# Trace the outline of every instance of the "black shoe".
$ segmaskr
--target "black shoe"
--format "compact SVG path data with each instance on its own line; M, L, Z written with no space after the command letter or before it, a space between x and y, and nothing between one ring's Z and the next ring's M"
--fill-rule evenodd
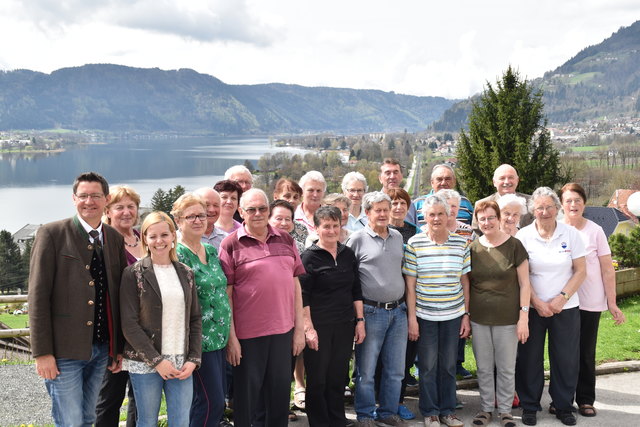
M556 410L556 418L560 420L564 425L576 425L576 418L572 411L562 411Z
M523 424L533 426L537 424L537 411L523 410L522 413L522 422Z

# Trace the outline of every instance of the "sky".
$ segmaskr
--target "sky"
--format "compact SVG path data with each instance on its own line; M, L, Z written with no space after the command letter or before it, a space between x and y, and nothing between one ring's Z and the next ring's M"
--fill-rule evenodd
M413 95L465 98L481 91L488 80L493 83L510 64L525 78L536 78L564 63L585 47L599 43L623 26L629 26L640 17L640 0L457 0L443 1L421 0L41 0L1 0L0 5L0 70L27 69L49 73L57 69L93 63L111 63L137 67L166 69L190 68L202 73L212 75L229 84L283 83L304 85L375 89Z

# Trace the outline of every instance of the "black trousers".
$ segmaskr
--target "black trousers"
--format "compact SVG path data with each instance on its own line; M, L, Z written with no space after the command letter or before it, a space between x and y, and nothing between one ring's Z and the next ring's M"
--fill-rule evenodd
M289 406L293 330L286 333L240 340L242 358L239 365L233 368L234 398L234 426L239 427L259 426L276 427L287 427ZM256 413L260 406L260 401L264 402L265 415L256 418Z
M541 410L540 401L544 386L544 349L545 339L548 331L549 339L548 347L551 372L549 391L553 404L558 411L571 411L578 378L579 354L580 319L579 309L575 307L563 311L550 317L540 317L534 308L529 315L529 338L525 344L519 344L516 366L516 390L520 399L521 405L524 410L537 411Z
M97 417L95 427L117 427L119 424L120 412L120 408L124 399L127 385L129 378L128 372L121 372L114 374L107 370L105 374L100 392L96 409ZM136 427L136 409L132 386L129 383L129 391L128 396L129 400L126 427Z
M580 359L578 381L576 391L575 400L578 405L584 404L593 405L595 398L596 374L596 347L599 324L601 313L580 310Z
M418 341L407 340L406 354L405 361L405 374L401 386L401 392L399 401L402 405L406 393L407 381L411 375L410 370L413 365L414 365L418 350Z
M344 404L344 390L347 383L349 364L354 337L354 325L352 321L334 324L324 325L314 325L318 336L319 347L318 352L305 347L304 354L304 362L306 374L306 387L305 404L309 425L313 427L344 427L346 423Z

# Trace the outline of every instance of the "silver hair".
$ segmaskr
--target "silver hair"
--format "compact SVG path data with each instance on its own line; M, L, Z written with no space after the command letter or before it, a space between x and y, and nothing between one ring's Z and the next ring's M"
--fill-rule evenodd
M455 173L452 167L449 165L445 163L441 163L434 166L431 173L431 178L433 178L433 174L435 173L437 169L441 168L445 168L449 170L453 175L455 178Z
M344 203L350 209L352 202L348 197L341 193L332 193L324 197L322 201L322 205L333 206L337 203Z
M525 215L527 212L527 203L526 199L515 194L506 194L502 196L497 200L498 207L499 205L500 210L508 206L514 205L519 208L520 215Z
M268 197L264 191L260 189L256 188L252 188L244 192L243 192L239 202L240 207L244 208L244 202L250 197L257 193L261 195L264 199L267 206L269 205L269 201Z
M365 177L361 172L353 171L346 174L343 178L341 185L342 191L346 193L348 184L353 181L357 181L361 182L364 186L364 191L367 192L368 190L368 186L367 181Z
M457 191L449 189L443 189L434 194L441 197L446 200L452 199L452 198L457 200L458 204L460 204L461 200L461 196Z
M382 202L387 201L390 207L392 202L389 196L383 192L379 191L373 191L375 192L366 193L363 197L362 205L365 211L366 212L370 210L373 206L373 204Z
M551 188L547 187L538 187L533 193L530 200L529 205L529 212L532 213L534 212L534 205L536 200L541 197L550 197L554 202L556 209L561 210L561 203L558 196Z
M224 175L224 179L226 180L231 179L230 177L235 174L237 173L241 173L248 174L252 182L253 182L253 176L248 168L247 168L243 165L234 165L226 170Z
M326 181L324 177L320 172L313 170L304 174L300 179L298 183L304 190L305 185L310 181L315 181L319 182L323 184L323 191L327 192L326 191L327 187Z
M425 218L426 218L428 210L432 207L438 205L442 205L445 209L447 217L451 215L450 207L446 199L439 195L434 194L426 197L423 203L422 212Z

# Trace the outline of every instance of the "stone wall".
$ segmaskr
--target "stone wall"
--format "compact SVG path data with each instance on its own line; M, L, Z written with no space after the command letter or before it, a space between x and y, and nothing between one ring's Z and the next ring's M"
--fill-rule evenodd
M640 268L632 268L620 270L616 272L616 292L618 297L623 297L632 295L640 293Z

